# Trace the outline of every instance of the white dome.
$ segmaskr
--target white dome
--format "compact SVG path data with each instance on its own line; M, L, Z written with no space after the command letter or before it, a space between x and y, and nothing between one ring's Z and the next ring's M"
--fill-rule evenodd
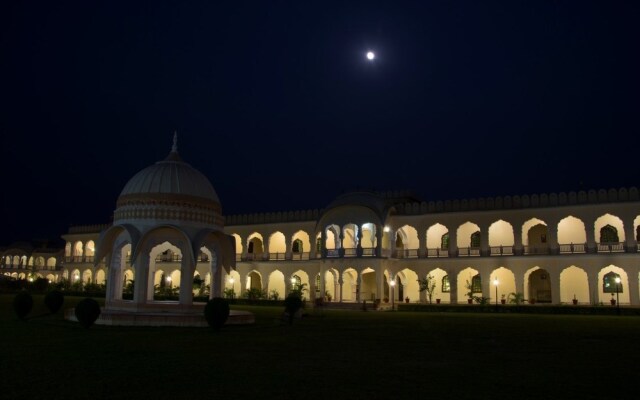
M173 152L164 160L156 163L140 171L130 179L121 192L120 197L131 195L140 195L167 194L191 196L209 200L219 204L219 199L212 185L205 175L181 160L177 153Z

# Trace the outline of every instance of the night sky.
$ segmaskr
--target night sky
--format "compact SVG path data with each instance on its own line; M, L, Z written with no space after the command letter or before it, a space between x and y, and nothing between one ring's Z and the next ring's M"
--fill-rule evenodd
M119 193L132 175L169 154L174 130L178 132L180 156L211 179L226 214L322 208L342 192L354 190L409 190L424 201L639 186L638 161L640 86L640 1L472 1L362 1L98 2L9 1L0 6L0 206L0 246L19 240L57 239L72 224L109 223ZM370 63L364 55L371 49L377 58Z

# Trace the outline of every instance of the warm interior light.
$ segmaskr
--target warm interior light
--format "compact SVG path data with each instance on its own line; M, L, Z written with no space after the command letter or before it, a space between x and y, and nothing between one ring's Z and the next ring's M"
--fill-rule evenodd
M621 281L620 277L616 277L615 280L616 283L620 283Z
M166 280L167 282L171 282L172 280L172 278L171 277L167 277Z
M389 232L390 230L391 229L387 226L385 226L383 230L385 232Z
M495 286L496 284L496 287L499 283L498 279L496 277L493 282Z
M396 283L394 279L393 281L390 282L390 284L392 287L395 286Z

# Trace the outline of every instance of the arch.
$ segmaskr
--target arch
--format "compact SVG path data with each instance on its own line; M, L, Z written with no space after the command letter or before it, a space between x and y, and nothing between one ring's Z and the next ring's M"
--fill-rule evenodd
M358 236L358 226L352 223L348 223L343 226L342 231L343 240L342 247L346 249L353 249L352 255L355 255L355 248L357 247L358 239L357 234Z
M84 256L91 257L93 257L95 254L95 244L93 240L88 240L90 241L87 241L84 247Z
M337 286L338 284L338 278L339 274L336 269L331 268L326 270L324 274L325 290L324 296L326 301L338 300L337 294L338 292Z
M418 274L413 270L409 268L404 268L403 270L399 271L397 275L400 279L402 286L402 297L398 297L400 301L404 301L408 298L410 302L415 302L419 301L420 297L420 293L418 279ZM401 289L398 286L397 289Z
M303 230L299 230L293 234L291 239L292 253L296 255L294 258L297 259L308 259L311 248L311 243L309 234Z
M106 274L104 270L102 269L100 269L96 271L95 278L95 282L100 285L102 285L106 283Z
M370 222L362 224L361 229L362 230L361 247L364 249L372 249L377 247L377 235L376 237L377 228L375 224Z
M625 241L625 234L622 220L618 217L607 213L597 218L594 224L595 233L599 233L599 235L595 240L602 243L617 243Z
M82 283L84 284L88 284L92 283L93 276L93 272L89 269L87 269L83 271L82 276Z
M285 286L285 279L284 274L280 271L276 269L268 275L268 288L269 298L277 299L284 298L286 293Z
M341 290L342 297L342 301L355 301L356 299L357 282L358 272L353 268L346 268L342 273L342 292Z
M557 236L559 244L586 243L586 231L585 226L583 221L575 217L571 216L567 216L560 221L557 228L558 234Z
M224 280L225 284L224 295L227 298L233 298L238 297L239 293L241 293L241 281L239 273L235 270L230 270L227 274Z
M447 274L443 269L439 268L434 269L429 271L426 275L431 276L435 283L435 289L433 293L433 297L432 301L450 303L450 289L449 278ZM425 298L428 302L428 295L425 291Z
M304 300L310 296L310 286L309 275L305 271L301 269L296 271L291 275L286 283L291 285L290 288L292 290L302 290L302 295Z
M57 263L57 259L54 257L49 257L46 261L47 270L48 269L53 270L55 269Z
M83 248L84 250L83 242L81 241L76 241L73 248L73 256L76 257L82 257L83 255Z
M550 274L545 269L538 267L534 267L525 274L526 278L526 296L531 304L538 302L541 303L549 303L553 302L551 287L551 281Z
M479 226L474 223L470 222L466 222L458 227L457 232L457 243L453 244L460 248L464 248L479 247L472 245L479 244L479 235L480 230ZM472 238L474 240L472 243Z
M491 289L489 297L491 298L491 302L494 303L500 302L505 299L505 303L511 293L516 293L516 281L514 273L506 267L502 266L492 271L489 276ZM497 285L495 284L497 278Z
M560 303L571 303L575 298L579 303L581 302L588 303L590 298L589 293L588 273L583 269L574 265L573 265L562 270L560 274Z
M538 246L543 243L546 245L547 235L547 225L545 221L539 219L534 217L524 222L521 232L522 240L524 245Z
M239 234L234 233L230 235L233 236L235 240L235 251L236 255L241 255L243 252L243 247L242 240Z
M464 301L470 302L469 301L472 297L482 293L481 284L481 277L479 273L475 268L467 267L458 273L457 280L457 287L458 299L455 299L459 302Z
M619 304L629 304L630 299L629 294L629 283L628 276L625 270L615 265L609 265L600 270L598 274L598 298L600 302L608 302L615 299L617 302L619 299ZM619 278L619 283L617 282L615 278Z
M283 255L282 259L284 259L284 255L286 252L286 243L285 236L281 231L273 232L269 238L268 246L269 248L268 252L272 255L274 253Z
M498 220L490 225L488 229L488 234L489 246L513 246L515 243L514 231L513 226L509 223L503 220Z

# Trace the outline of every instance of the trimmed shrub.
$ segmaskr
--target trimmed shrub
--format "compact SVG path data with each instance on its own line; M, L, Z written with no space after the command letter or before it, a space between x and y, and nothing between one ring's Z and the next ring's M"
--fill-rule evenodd
M58 312L62 306L64 302L64 296L61 291L56 289L49 292L45 295L44 302L46 306L49 310L52 315Z
M289 318L289 324L292 324L296 313L302 308L303 303L301 298L299 294L295 292L292 292L286 297L285 302L285 313L287 313Z
M78 321L83 327L88 328L97 320L101 312L100 306L97 301L92 298L85 298L78 303L75 308L75 315Z
M29 293L25 291L20 291L14 298L13 303L13 307L16 314L19 319L24 319L29 313L32 309L33 305L33 298Z
M227 320L229 316L230 312L229 304L226 299L220 297L216 297L209 300L205 306L204 311L204 315L208 325L216 330L218 330L224 325Z

